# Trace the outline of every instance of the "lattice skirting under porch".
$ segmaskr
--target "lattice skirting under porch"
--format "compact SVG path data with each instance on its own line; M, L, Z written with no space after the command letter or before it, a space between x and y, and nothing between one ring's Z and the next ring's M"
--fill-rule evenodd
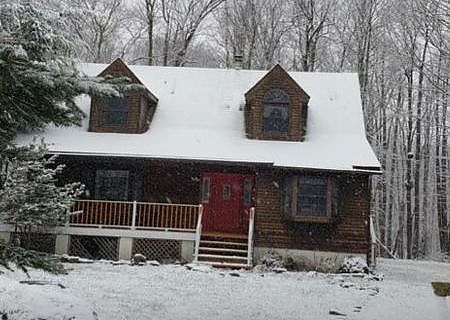
M70 236L69 254L71 255L78 256L86 258L98 260L98 259L113 260L118 260L118 248L119 238L115 237L107 237L85 236Z
M146 239L134 239L133 248L133 254L140 253L146 256L150 260L156 260L163 263L173 262L177 260L181 260L181 241L173 240Z
M29 234L30 237L28 238L28 234L20 233L11 233L10 241L16 243L21 246L32 250L49 253L53 254L55 249L56 236L55 234L41 233L33 233Z

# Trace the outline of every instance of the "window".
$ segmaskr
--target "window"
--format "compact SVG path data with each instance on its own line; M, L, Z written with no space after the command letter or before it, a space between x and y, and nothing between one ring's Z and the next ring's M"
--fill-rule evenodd
M264 97L263 102L263 132L270 132L287 133L289 124L289 97L283 90L277 89L273 89L268 91Z
M328 194L328 179L323 177L299 177L297 180L298 185L297 188L297 210L296 214L299 216L327 216Z
M293 220L297 221L325 223L331 221L333 202L334 181L331 177L306 175L300 175L296 176L292 176L285 179L284 192L284 209L286 216Z
M231 196L231 188L230 184L224 184L223 187L223 200L230 200Z
M210 189L211 181L209 177L203 177L202 184L202 203L207 203L209 202L210 194Z
M127 123L128 113L127 106L127 102L125 98L111 97L110 98L106 98L103 107L102 120L104 125L123 125Z
M243 189L243 205L247 207L251 205L252 187L252 182L250 179L246 179L244 180Z
M96 175L96 182L95 195L96 199L101 200L128 200L129 171L123 170L97 170Z

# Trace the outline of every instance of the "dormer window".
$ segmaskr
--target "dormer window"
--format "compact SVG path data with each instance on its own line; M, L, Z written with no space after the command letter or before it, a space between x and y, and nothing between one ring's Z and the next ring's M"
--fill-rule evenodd
M123 91L124 97L106 97L95 94L91 96L91 105L89 121L89 131L94 132L122 133L137 134L143 133L148 130L155 112L158 101L157 97L151 93L128 66L119 58L118 58L99 74L100 77L127 77L135 87Z
M246 136L250 139L288 141L303 141L305 135L307 112L307 108L309 97L294 79L280 66L276 65L262 78L251 88L246 92L245 97L246 102L244 112Z
M128 117L128 113L127 102L125 98L115 97L109 97L111 98L106 98L103 107L102 115L102 119L103 125L123 125L127 124Z
M277 89L272 89L267 92L264 97L263 102L263 122L262 126L264 132L272 132L287 133L289 126L289 97L283 90Z

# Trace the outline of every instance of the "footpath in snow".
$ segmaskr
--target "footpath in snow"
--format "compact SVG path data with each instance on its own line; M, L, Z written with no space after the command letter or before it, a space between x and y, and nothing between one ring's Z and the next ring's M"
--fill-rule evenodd
M39 271L31 271L31 279L49 281L50 285L30 285L18 282L27 278L21 271L0 273L0 314L6 312L9 319L172 319L324 319L363 319L448 320L450 316L450 297L439 297L434 295L430 281L435 280L450 280L450 264L421 261L399 261L381 259L377 271L384 274L384 281L375 281L365 277L307 272L261 273L254 271L230 271L203 267L190 270L180 265L143 266L115 265L105 262L98 262L91 264L66 264L70 274L57 276Z

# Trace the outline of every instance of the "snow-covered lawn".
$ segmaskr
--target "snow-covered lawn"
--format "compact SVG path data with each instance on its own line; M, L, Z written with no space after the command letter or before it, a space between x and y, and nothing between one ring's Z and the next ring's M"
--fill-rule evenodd
M430 280L450 280L450 264L420 261L395 261L382 259L377 270L385 275L384 282L362 278L309 272L265 273L211 269L188 270L181 265L144 266L114 265L99 262L92 264L68 264L66 268L73 268L68 275L55 276L38 271L30 272L34 280L49 280L56 284L43 286L22 284L18 280L26 280L22 272L6 272L0 275L0 312L10 311L9 319L202 319L405 319L450 319L450 297L444 298L433 295ZM343 316L329 314L331 309L347 315ZM66 287L61 289L58 283Z

